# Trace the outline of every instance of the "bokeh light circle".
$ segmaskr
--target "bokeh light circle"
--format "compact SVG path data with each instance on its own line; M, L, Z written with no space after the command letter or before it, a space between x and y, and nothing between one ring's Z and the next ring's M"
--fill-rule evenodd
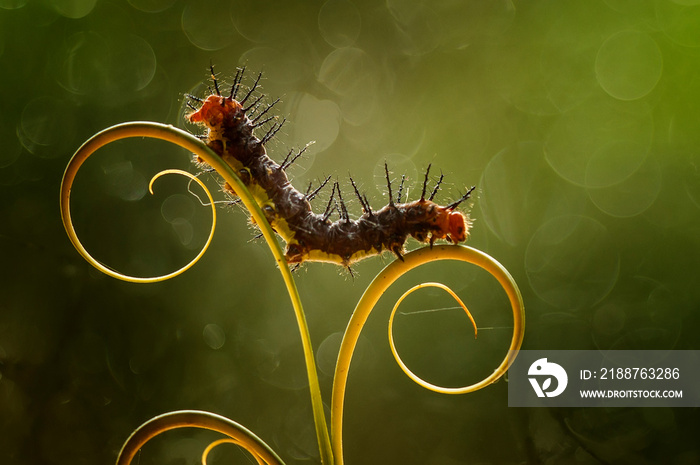
M654 157L649 157L645 163L629 177L618 183L599 188L588 188L587 191L592 202L602 211L611 216L622 218L635 216L644 212L655 202L662 188L662 178L660 166Z
M589 159L586 167L585 176L585 185L590 188L608 187L623 181L635 173L642 165L647 158L649 152L649 148L641 145L637 141L629 140L612 140L607 144L599 148Z
M315 153L320 152L331 146L339 135L341 122L341 113L339 107L335 102L328 100L321 100L308 93L304 93L298 95L294 102L295 110L293 130L294 134L293 140L301 143L314 142L310 149Z
M301 55L299 48L293 45L284 49L261 46L252 47L244 52L239 59L239 63L251 72L248 78L261 71L263 72L263 87L267 84L283 85L287 89L296 82L300 81L303 77L307 75L308 67L306 62Z
M258 0L227 0L229 16L237 32L246 39L257 44L278 44L296 42L307 32L302 28L296 26L304 21L307 10L301 7L303 3L287 2L262 2ZM318 10L315 4L308 4L314 12Z
M542 225L531 238L525 253L525 268L531 288L541 299L559 309L571 311L589 309L604 298L612 289L618 278L620 263L617 247L613 242L605 226L591 218L583 216L561 216L550 220Z
M22 151L22 146L14 129L8 126L0 126L0 138L3 142L3 150L0 150L0 168L6 167L14 163L20 155Z
M339 104L343 113L344 119L352 124L361 124L370 118L377 103L380 78L379 69L367 53L359 48L345 47L333 51L325 57L321 65L318 76L318 81L340 97Z
M202 336L205 343L209 347L214 350L221 349L224 345L226 340L226 336L224 331L218 324L210 323L205 326L202 332Z
M598 307L593 313L591 325L594 335L607 336L611 336L617 334L623 329L627 319L627 316L622 306L621 306L616 302L606 302Z
M345 47L334 51L327 55L323 62L319 71L319 81L336 94L343 96L350 96L359 95L368 79L376 79L373 74L377 71L370 58L366 52L359 48Z
M229 16L221 13L227 11L228 3L215 0L209 0L207 1L194 3L186 5L182 12L181 25L183 31L190 42L195 46L206 51L212 51L221 49L231 44L236 35L233 31L235 30Z
M481 211L480 220L501 240L513 246L521 246L529 240L537 226L554 217L582 213L587 206L588 200L584 191L563 180L552 171L545 161L542 143L538 141L523 141L516 145L505 148L492 157L483 172L478 184L481 191L478 204Z
M22 144L28 151L43 158L52 158L62 155L63 146L71 143L76 130L73 115L68 104L51 97L38 97L28 102L22 110L19 127L17 133Z
M50 4L55 11L66 18L77 19L87 16L94 8L98 0L62 0L58 1L50 2Z
M409 56L421 56L433 51L439 46L443 39L444 24L434 9L426 4L418 2L410 2L387 0L387 8L395 20L395 34L399 43L399 47L402 53Z
M103 34L93 31L82 31L68 37L59 57L57 77L59 84L65 89L75 94L99 96L101 102L108 103L123 102L133 97L133 93L146 87L154 79L156 68L156 57L151 45L141 37L130 34Z
M700 34L698 34L698 27L700 27L700 5L693 0L686 1L662 1L654 2L658 24L662 29L666 36L679 45L686 47L700 47Z
M0 0L0 8L8 10L12 10L17 9L24 7L27 3L27 0Z
M651 92L658 82L661 76L663 68L663 59L661 51L657 44L648 34L635 31L623 31L613 35L604 42L598 51L595 64L596 77L602 88L610 95L621 100L634 100L645 96Z
M700 164L689 160L685 164L686 168L683 181L686 193L696 207L700 209Z
M135 168L132 162L127 160L117 160L113 161L105 161L101 167L106 176L106 181L103 185L103 189L108 194L126 201L134 202L143 198L148 191L148 181L141 171Z
M342 332L335 332L326 337L318 347L316 354L316 360L319 370L324 374L328 376L333 376L337 359L343 336Z
M351 2L347 0L330 0L325 2L319 11L318 20L319 31L328 44L336 48L347 47L353 45L357 39L361 30L362 22L360 14L356 6Z
M600 23L591 17L582 18L592 14L591 10L578 4L574 14L558 14L546 25L548 29L542 43L528 44L535 47L530 53L539 54L539 66L538 75L523 77L525 82L534 80L541 81L546 91L545 97L560 111L568 111L584 103L599 87L596 80L594 70L595 57L601 41L602 32ZM531 58L527 54L524 59Z
M192 196L188 196L181 194L173 194L164 200L161 206L161 215L167 222L172 223L179 219L183 219L187 220L192 219L195 213L195 204Z
M177 0L128 0L129 4L133 7L141 11L149 13L156 13L164 11L171 7Z
M620 182L632 174L641 164L651 147L654 124L649 106L643 100L623 101L604 96L591 98L560 116L550 129L545 144L546 161L561 177L574 184L586 187L599 187ZM611 158L607 155L619 149L620 154Z

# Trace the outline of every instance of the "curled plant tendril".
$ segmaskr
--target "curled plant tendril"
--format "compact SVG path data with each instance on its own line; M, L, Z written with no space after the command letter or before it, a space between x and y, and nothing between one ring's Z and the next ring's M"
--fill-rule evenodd
M73 182L78 171L87 158L100 148L112 142L126 138L143 137L158 139L173 143L193 153L203 160L219 173L239 197L260 229L274 257L287 288L299 327L308 379L313 413L322 464L333 464L333 457L316 368L310 336L300 297L283 252L264 214L245 185L231 167L226 163L199 139L187 132L169 125L153 122L127 122L110 127L94 135L81 146L69 162L64 174L60 194L61 215L64 226L73 244L82 256L91 264L105 273L118 279L141 283L161 281L174 276L172 273L163 277L131 279L127 276L109 269L90 256L78 239L71 221L70 208L70 195ZM210 196L210 204L215 208Z
M152 177L148 187L150 195L154 194L153 187L155 180L167 174L176 174L184 176L197 183L204 191L208 198L212 213L212 225L209 235L205 244L198 254L188 263L176 271L163 275L151 277L136 277L117 272L95 259L83 246L78 237L71 219L70 208L70 198L71 188L77 171L87 157L101 146L97 144L85 144L76 154L69 164L65 174L61 188L61 217L69 238L75 247L86 260L97 269L110 276L124 281L136 283L153 283L167 280L183 273L192 267L204 254L208 248L213 238L216 224L216 208L212 195L200 179L191 173L182 170L172 169L163 170ZM81 152L85 146L86 150Z
M331 407L331 416L332 446L338 465L343 465L342 432L344 400L348 374L353 353L359 339L360 333L371 312L382 295L397 279L409 271L427 263L442 260L455 260L474 264L484 269L497 279L508 296L513 315L513 333L510 346L502 362L491 375L480 381L468 386L457 388L446 388L432 385L416 377L412 379L428 389L451 394L460 394L472 392L483 388L495 382L502 377L513 362L522 344L524 333L525 316L523 300L516 283L508 271L499 263L487 254L467 246L455 245L440 245L432 248L426 247L412 251L404 256L404 261L397 260L390 264L372 281L359 301L347 326L341 345L335 370Z
M231 444L245 448L241 442L237 440L233 439L220 439L209 444L205 449L202 455L201 461L203 465L207 465L207 459L210 452L216 447L223 444ZM259 465L262 465L266 462L263 462L261 457L255 455L254 457Z
M391 350L397 363L405 374L415 382L425 388L440 393L456 393L448 388L437 386L427 382L411 371L401 358L395 346L393 334L393 325L394 317L400 305L407 296L419 289L429 287L436 287L444 290L452 296L466 313L470 320L474 328L474 336L477 337L477 327L474 319L466 306L458 296L447 286L441 283L427 282L415 286L404 293L395 304L389 319L388 328L388 334Z
M417 288L429 286L438 287L450 293L463 308L476 328L473 318L463 303L448 287L438 283L425 283L410 290L402 296L396 304L389 323L389 338L395 358L406 374L420 385L438 392L454 394L473 392L495 382L506 373L521 346L524 333L524 308L522 298L514 280L505 268L488 255L475 249L460 245L444 245L422 248L403 255L403 260L397 260L387 266L369 285L356 307L346 329L338 356L332 390L330 434L327 426L311 341L299 294L283 252L270 225L257 202L233 169L201 141L189 133L168 125L151 122L129 122L108 128L96 134L80 147L67 166L61 187L60 201L63 224L73 245L88 262L103 272L118 279L139 283L162 281L177 276L195 264L206 250L213 236L216 221L215 204L210 193L197 177L187 172L178 170L166 170L155 175L148 186L152 194L153 183L162 175L174 173L184 175L198 183L206 191L213 214L212 227L207 244L190 263L175 272L158 277L142 278L125 275L110 269L92 257L79 241L71 220L70 209L70 195L73 182L79 168L88 157L100 148L116 140L133 137L147 137L171 142L195 154L219 173L238 196L261 231L271 250L287 288L296 316L302 343L321 463L325 465L343 464L342 431L344 397L351 360L362 328L381 295L403 274L426 263L441 260L455 260L474 264L484 269L496 278L508 296L513 311L513 334L509 349L504 359L492 374L475 384L459 388L446 388L432 385L413 375L403 363L395 350L392 334L393 315L403 299ZM211 443L205 450L202 457L203 465L214 447L224 443L238 444L252 454L260 465L283 465L282 461L269 446L251 432L231 420L209 412L193 411L178 411L155 417L136 429L125 443L118 458L117 465L128 465L141 447L152 438L163 432L177 428L194 427L217 431L229 437Z
M239 445L249 452L257 461L261 465L283 465L282 461L270 447L253 433L241 425L225 417L204 411L175 411L158 416L148 421L135 430L125 443L121 450L116 465L129 465L138 451L152 438L164 432L175 429L191 427L210 430L226 435L228 439L214 441L205 449L201 462L206 465L206 457L212 449L223 442L229 442Z

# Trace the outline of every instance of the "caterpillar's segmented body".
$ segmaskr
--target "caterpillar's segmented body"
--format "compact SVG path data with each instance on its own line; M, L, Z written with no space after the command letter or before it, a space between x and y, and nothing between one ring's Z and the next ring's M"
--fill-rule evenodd
M441 182L442 176L429 197L425 195L429 175L426 171L421 198L412 202L400 203L400 190L397 201L393 198L388 170L386 169L390 203L379 210L372 210L365 196L361 195L352 181L353 188L362 206L363 214L357 219L349 218L338 183L334 183L328 206L323 214L313 213L310 201L326 183L328 179L315 191L303 194L292 186L285 171L290 159L298 157L304 150L295 155L291 152L281 166L266 155L265 143L280 129L282 123L275 122L262 138L254 136L254 129L268 119L260 119L276 102L259 112L251 119L248 114L257 107L259 100L244 106L258 85L259 77L240 101L235 99L244 70L238 70L229 96L222 96L212 68L214 91L204 99L188 96L202 104L187 116L190 122L204 125L208 129L205 138L207 145L237 172L256 200L272 227L286 242L285 257L290 264L312 261L332 262L347 267L359 260L389 250L401 259L407 237L411 236L419 241L433 244L438 238L456 243L466 241L471 223L467 215L456 210L457 206L469 197L474 187L458 200L446 206L440 206L432 200ZM331 222L329 215L337 208L341 218Z

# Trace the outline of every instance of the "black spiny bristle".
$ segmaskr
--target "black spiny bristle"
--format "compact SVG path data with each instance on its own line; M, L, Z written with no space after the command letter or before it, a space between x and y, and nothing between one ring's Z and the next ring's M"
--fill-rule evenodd
M309 146L309 144L308 144L293 156L292 155L290 159L290 155L294 152L290 151L280 166L280 169L285 170L290 166L304 153L305 153Z
M267 142L279 131L286 121L286 117L281 122L273 124L272 126L261 140L261 143L264 144Z
M310 201L314 199L318 194L326 185L329 181L331 179L331 175L329 175L316 189L312 191L310 190L311 186L311 184L310 183L309 190L305 196L308 201Z
M253 93L257 88L260 80L262 76L262 72L260 73L259 73L256 79L246 95L245 96L245 97L239 102L242 106Z
M229 98L232 100L236 99L237 94L245 69L245 67L241 68L237 68L235 78L234 76L234 81L231 87Z
M275 106L280 100L278 97L276 100L271 103L267 105L267 107L255 116L251 121L251 122L255 123L257 120L263 116ZM247 110L251 108L251 105L247 108L243 110L247 112ZM257 99L255 103L258 103L256 102L260 99ZM264 94L260 96L262 97Z
M393 206L394 202L392 192L391 182L387 164L385 161L385 172L388 190L389 205Z
M429 164L426 171L422 188L422 191L420 199L422 201L424 201L427 187L427 183L429 178L429 174L431 166L431 164Z
M402 175L399 187L398 190L396 203L401 203L402 191L403 189L406 176L404 175Z
M255 111L257 107L260 102L265 96L265 94L260 94L251 104L246 107L243 108L243 113L248 113L252 109L251 113ZM263 114L259 114L253 121L257 120Z
M338 183L336 182L338 197L340 205L340 218L345 221L349 221L349 217L348 212L346 206L342 197L341 189Z
M332 213L335 207L333 206L334 204L335 188L337 183L334 183L332 191L328 202L322 218L322 222L326 222Z
M432 201L439 190L441 184L444 178L444 176L441 172L441 174L430 196L428 200Z
M275 117L277 116L271 116L267 118L254 124L250 124L252 128L256 128L261 126L277 118Z
M454 210L459 204L468 199L473 191L475 190L475 186L472 186L466 193L457 200L446 206L446 208L450 210Z
M372 213L371 208L366 198L361 195L352 177L350 177L350 181L356 195L361 205L363 213L370 215L368 216L372 216Z
M220 90L218 85L218 81L215 73L213 64L210 64L210 68L212 81L215 88L216 94L216 95L221 96Z

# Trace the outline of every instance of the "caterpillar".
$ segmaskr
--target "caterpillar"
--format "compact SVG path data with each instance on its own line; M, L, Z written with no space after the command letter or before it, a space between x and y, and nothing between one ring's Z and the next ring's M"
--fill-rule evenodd
M471 225L468 215L457 210L458 206L470 197L474 187L452 203L442 207L433 201L443 179L442 174L431 192L427 195L430 166L426 170L420 199L401 203L404 176L394 199L388 166L384 163L389 203L377 211L372 209L365 195L360 193L354 181L350 178L352 187L362 209L362 215L356 219L350 218L337 181L333 183L330 198L324 213L314 213L310 203L330 180L330 176L315 189L302 193L293 187L285 171L306 149L308 145L296 153L290 151L282 163L276 163L266 153L265 145L280 129L285 122L267 115L279 99L261 108L262 95L252 97L260 84L261 72L243 96L237 100L245 68L238 68L228 95L222 95L213 66L211 66L212 89L206 99L187 94L187 98L199 105L187 102L192 111L187 115L188 121L206 127L206 133L201 136L208 146L236 171L257 202L274 231L286 242L285 256L288 264L300 264L307 261L328 262L344 266L350 271L350 265L362 259L389 251L402 260L405 244L409 236L431 246L440 238L456 244L467 239ZM271 126L261 138L254 136L254 129L271 122ZM336 210L340 219L331 222L330 217ZM230 185L223 188L232 192Z

